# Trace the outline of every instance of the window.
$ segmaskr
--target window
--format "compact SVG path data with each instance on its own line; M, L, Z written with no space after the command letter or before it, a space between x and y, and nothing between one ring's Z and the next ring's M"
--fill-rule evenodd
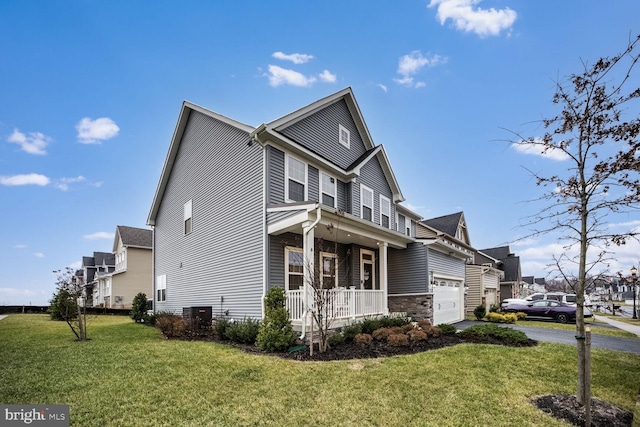
M287 174L287 182L285 186L286 194L285 198L290 201L305 201L306 199L307 165L304 163L288 155L286 158L287 166L286 164Z
M399 215L396 211L395 218L395 231L400 231L399 220Z
M407 236L411 236L411 219L407 217L405 217L405 224L406 234Z
M322 172L321 171L320 186L320 199L322 203L329 206L336 208L336 179Z
M166 301L166 275L161 275L156 277L156 283L157 301L161 302Z
M285 272L286 290L291 291L300 289L303 287L304 277L304 258L303 251L301 248L287 247L285 249L285 266L286 270Z
M386 228L390 228L390 224L391 206L390 199L380 194L380 225Z
M192 200L190 200L184 204L184 235L188 234L192 232Z
M337 258L336 254L330 253L321 252L320 254L322 261L322 282L323 288L330 288L337 287L338 283L338 269Z
M366 220L371 221L373 217L373 190L361 184L361 217Z
M339 142L347 148L350 148L350 131L345 128L344 126L340 125L339 126Z

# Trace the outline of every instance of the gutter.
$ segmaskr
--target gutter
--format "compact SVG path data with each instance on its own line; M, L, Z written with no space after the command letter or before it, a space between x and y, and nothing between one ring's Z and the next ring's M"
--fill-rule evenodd
M308 283L304 283L303 300L304 307L302 321L302 333L300 339L304 339L306 336L306 330L307 326L306 323L307 315L310 310L307 305L308 297ZM308 233L318 224L321 219L321 212L322 210L318 203L316 205L316 220L308 226L303 227L303 247L306 246L307 239L308 237Z

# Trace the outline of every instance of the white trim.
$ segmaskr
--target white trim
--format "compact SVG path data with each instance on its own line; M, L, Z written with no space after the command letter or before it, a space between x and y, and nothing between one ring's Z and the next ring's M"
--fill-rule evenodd
M372 265L372 286L371 290L380 290L376 288L376 283L375 279L376 269L376 261L375 252L371 250L360 248L360 289L364 291L364 279L362 279L362 275L364 270L364 264L366 263ZM363 259L363 254L371 255L371 261Z
M392 229L391 225L391 203L390 199L381 194L379 196L379 223L382 227ZM386 201L388 205L388 214L386 215L388 219L388 226L386 227L383 224L382 218L383 216L383 201Z
M290 227L296 225L301 224L309 218L309 211L304 211L298 214L297 214L285 219L269 225L268 224L267 231L268 234L272 234Z
M338 141L339 139L340 144L349 149L350 149L350 131L347 129L341 124L339 124ZM346 141L343 140L343 133L346 137Z
M156 276L156 295L154 295L154 299L158 302L166 302L167 298L166 297L166 284L167 286L166 274ZM163 299L159 298L157 292L164 290Z
M333 176L320 170L319 171L319 202L323 204L323 193L333 198L334 204L330 207L337 208L337 179ZM334 194L330 194L324 190L323 181L323 175L333 180L333 190Z
M290 292L289 285L289 275L292 274L298 275L297 273L291 273L289 270L289 253L294 252L299 253L303 255L303 271L299 274L303 278L303 282L299 289L303 288L305 282L304 275L304 249L302 248L294 247L290 246L286 246L285 249L284 265L285 283L285 290Z
M289 196L289 185L288 183L290 179L304 186L304 201L308 200L308 164L305 162L290 154L285 152L285 168L284 179L285 201L288 202L302 202L300 201L292 200ZM295 178L289 177L289 160L292 159L304 165L304 183Z
M335 276L334 277L334 287L338 287L339 282L338 273L338 258L337 254L328 252L320 252L320 261L321 281L324 281L325 274L324 271L324 258L331 258L333 259L335 271L334 272Z
M364 185L365 184L360 184L360 217L361 219L365 219L363 213L364 215L364 211L363 207L369 207L371 210L371 217L370 221L374 223L374 191L370 188ZM364 199L363 195L364 191L367 191L371 193L371 206L368 206L364 204Z
M268 243L267 224L266 219L267 213L266 204L267 202L266 197L267 191L266 182L267 160L267 152L266 147L262 146L262 207L263 205L262 214L262 297L261 301L264 301L267 291L267 272L268 252L267 247ZM265 315L265 309L264 304L261 304L261 319L264 319Z

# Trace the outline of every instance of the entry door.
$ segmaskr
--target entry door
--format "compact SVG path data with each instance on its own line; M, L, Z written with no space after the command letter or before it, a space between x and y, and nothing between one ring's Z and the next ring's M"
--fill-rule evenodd
M376 289L375 272L375 253L372 251L361 249L360 252L360 269L361 275L360 277L361 289L370 290Z

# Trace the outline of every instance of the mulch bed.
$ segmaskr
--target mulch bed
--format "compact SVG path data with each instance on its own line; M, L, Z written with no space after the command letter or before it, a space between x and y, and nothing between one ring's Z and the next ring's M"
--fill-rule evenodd
M552 415L553 417L564 420L576 426L585 426L584 408L578 404L576 396L572 395L561 394L559 395L552 395L540 396L532 399L532 404L543 411ZM633 420L633 413L630 412L596 398L592 398L591 409L591 426L596 427L628 427L632 426Z

